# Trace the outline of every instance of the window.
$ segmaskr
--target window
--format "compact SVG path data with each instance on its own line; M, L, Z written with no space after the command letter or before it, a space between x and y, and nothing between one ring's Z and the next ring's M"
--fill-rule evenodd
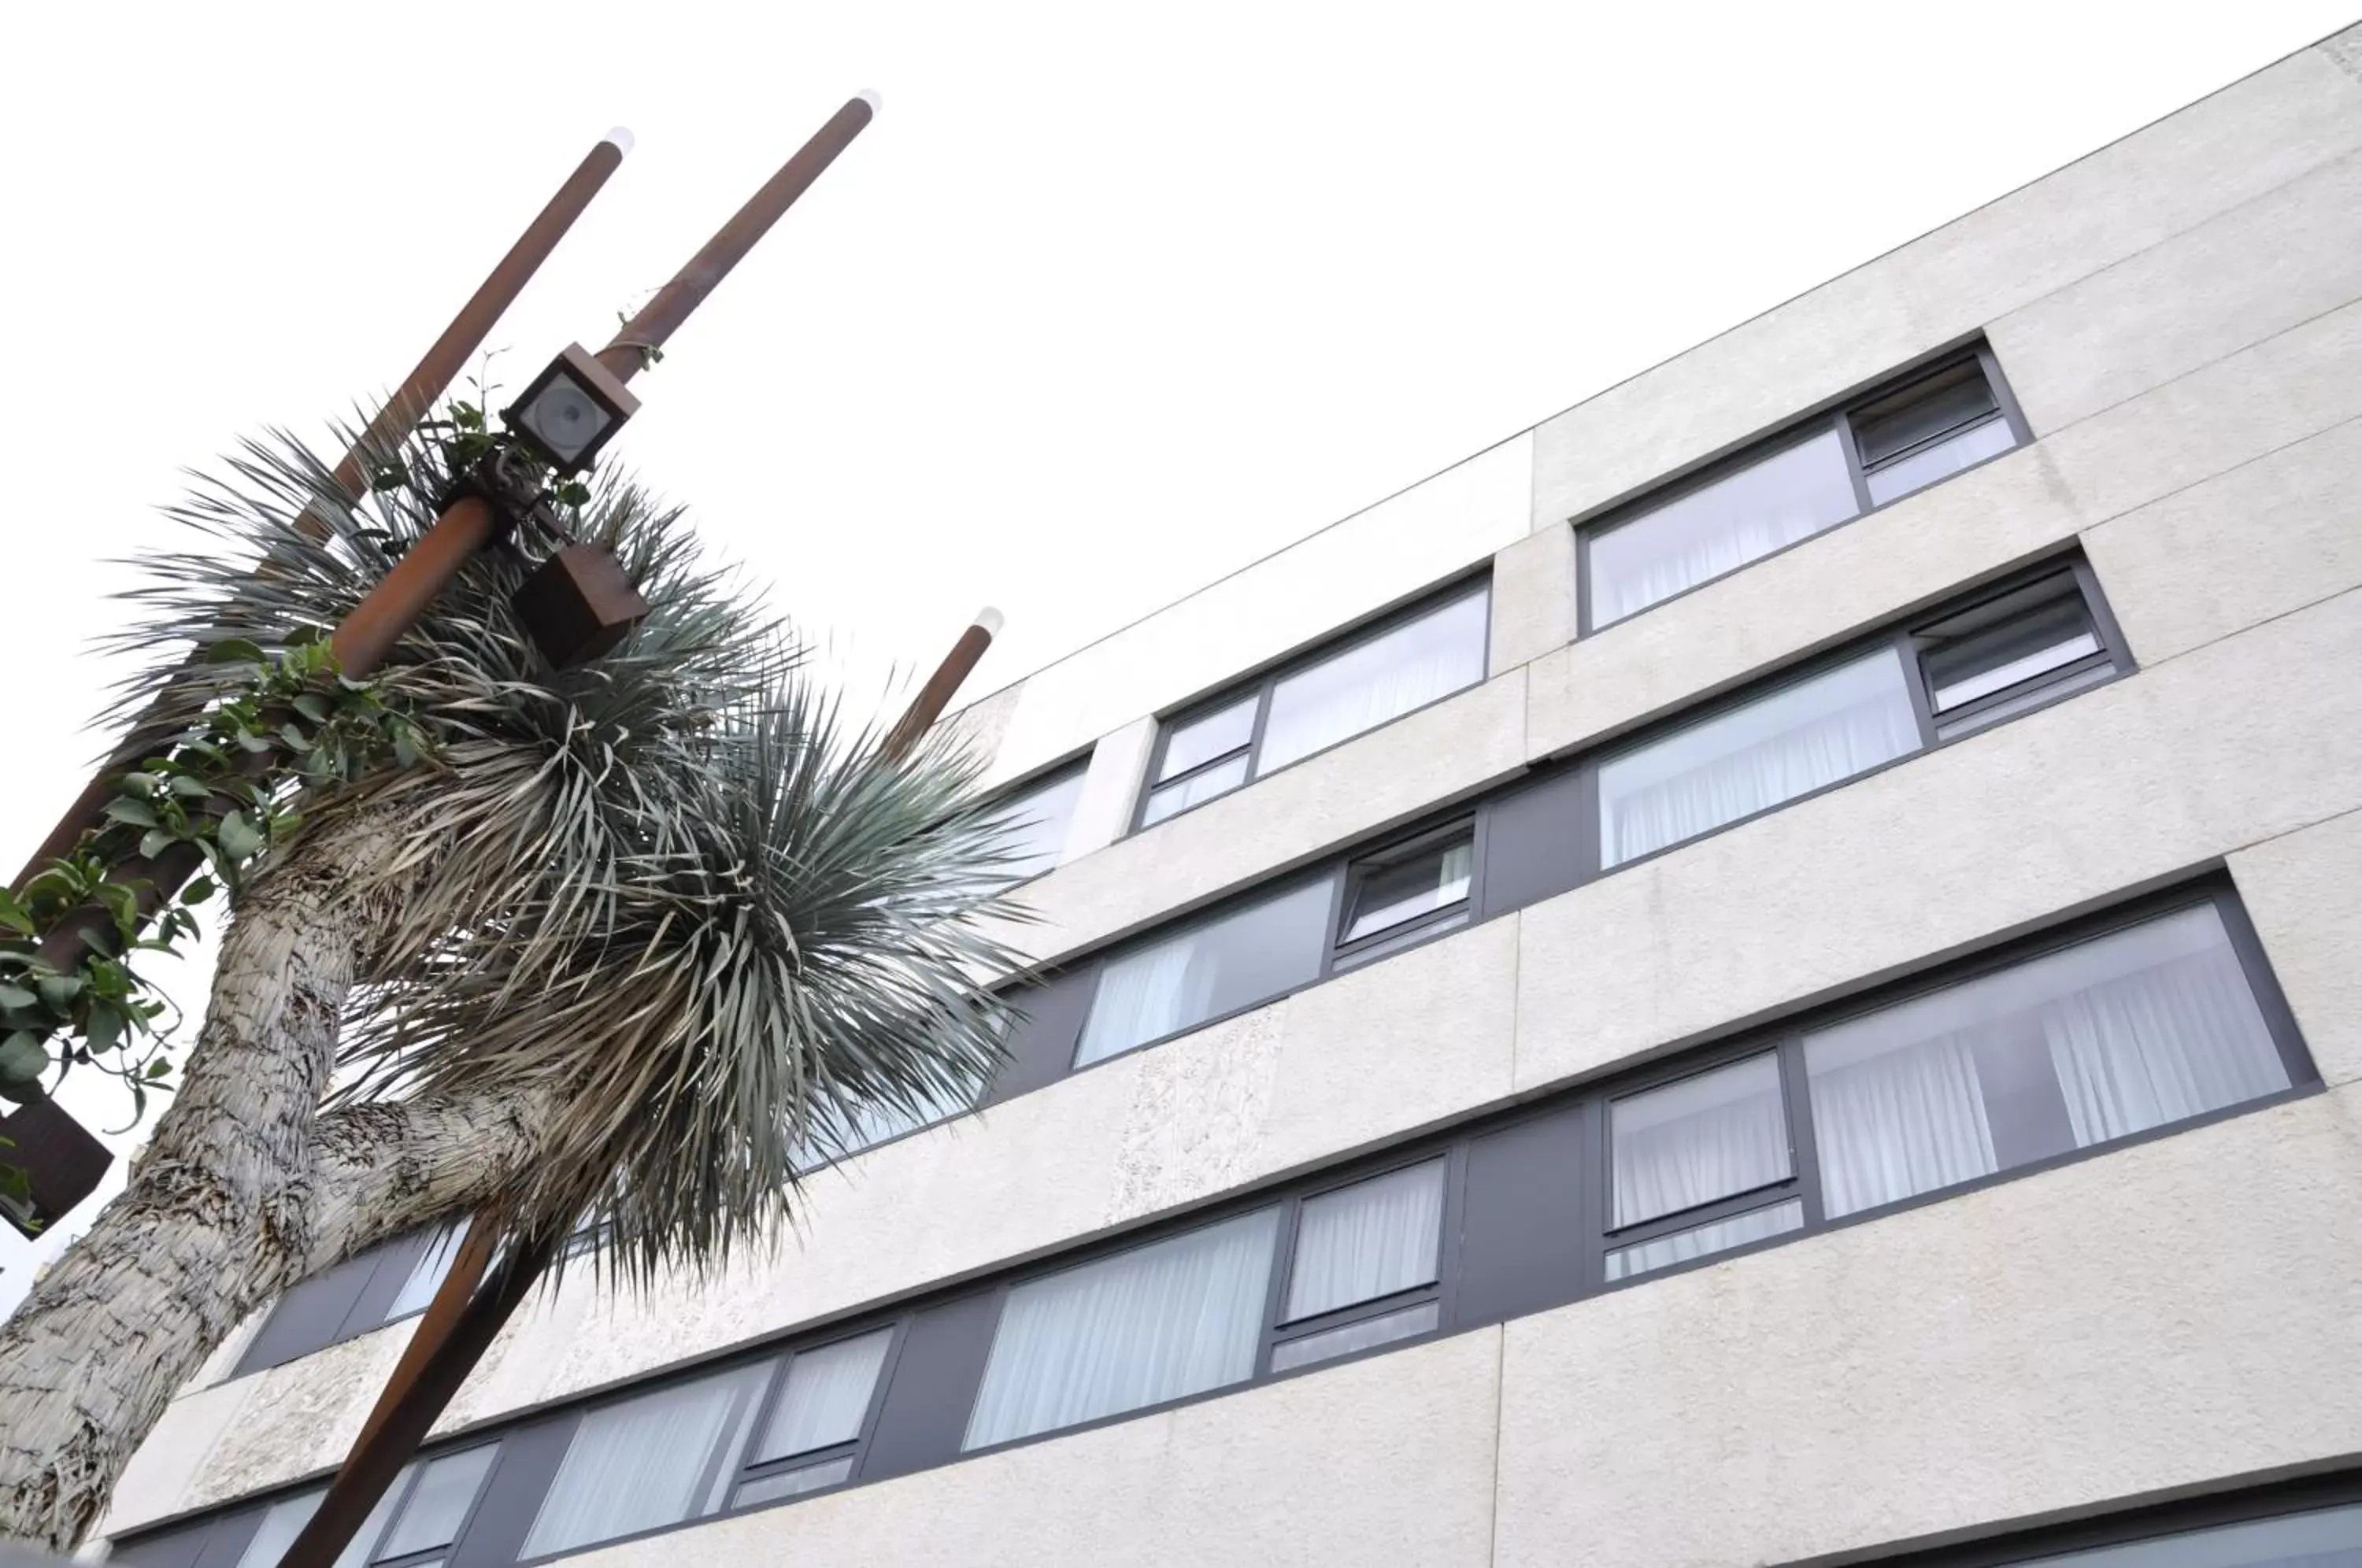
M2047 1568L2354 1568L2362 1562L2362 1504L2226 1524L2036 1559L2018 1560Z
M1802 1205L1783 1195L1794 1189L1794 1164L1777 1057L1768 1052L1612 1101L1609 1106L1613 1248L1607 1255L1606 1278L1615 1280L1800 1227ZM1720 1216L1698 1223L1698 1211L1711 1208Z
M849 1479L855 1457L855 1445L867 1419L892 1337L891 1329L883 1329L796 1353L789 1361L781 1391L759 1438L746 1456L745 1477L738 1485L734 1502L739 1507L811 1492Z
M2229 1495L2210 1496L2048 1527L2007 1537L1972 1541L1882 1560L1900 1568L2356 1568L2362 1563L2362 1504L2356 1501L2362 1477L2348 1470Z
M744 1447L774 1365L764 1364L707 1375L592 1410L581 1419L524 1543L524 1557L546 1555L720 1511L729 1498L735 1474L733 1459Z
M1354 863L1348 870L1342 926L1338 941L1337 960L1341 965L1364 961L1428 936L1465 923L1469 917L1474 859L1473 825L1463 822Z
M498 1452L498 1443L486 1443L404 1466L336 1561L336 1568L441 1568L472 1510ZM274 1568L326 1497L326 1487L318 1487L272 1504L237 1560L237 1568Z
M2022 436L2004 407L1998 368L1988 349L1981 348L1781 436L1666 498L1646 501L1582 535L1586 629L1606 625L2013 447Z
M1608 760L1597 769L1602 869L1661 849L1868 770L1919 748L1921 738L1902 660L1887 647L1823 673L1785 686Z
M877 1101L857 1105L841 1102L816 1114L813 1123L789 1152L789 1165L799 1172L817 1171L843 1158L974 1109L974 1097L940 1085L922 1089L911 1103L900 1105Z
M1054 868L1062 855L1072 815L1084 784L1085 769L1077 766L1010 793L994 815L1010 825L1006 847L1009 857L999 875L1011 884L1025 881Z
M1276 1211L1266 1209L1013 1287L1008 1293L963 1447L977 1449L1244 1381L1253 1374L1265 1308Z
M385 1314L383 1320L389 1322L426 1309L445 1279L469 1231L468 1221L464 1220L436 1230Z
M1356 735L1485 679L1489 596L1486 587L1456 592L1447 600L1262 682L1253 692L1230 694L1212 706L1165 726L1141 811L1142 826L1152 824L1292 762Z
M2107 677L2114 668L2103 635L2074 572L2061 569L1918 628L1913 637L1939 738L1951 738Z
M1803 1043L1827 1213L1837 1218L2289 1089L2293 1080L2246 979L2218 911L2209 903L2059 950L2020 966L1806 1034Z
M1439 1253L1445 1187L1445 1162L1431 1160L1304 1200L1297 1211L1296 1238L1279 1333L1271 1359L1275 1373L1430 1331L1439 1325Z
M1325 954L1332 883L1325 879L1302 885L1110 960L1102 967L1075 1061L1078 1067L1264 1000L1319 977Z

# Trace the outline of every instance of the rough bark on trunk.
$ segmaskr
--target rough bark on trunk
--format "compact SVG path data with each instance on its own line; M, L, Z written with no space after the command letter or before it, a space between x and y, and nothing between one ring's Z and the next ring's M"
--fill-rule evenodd
M255 1304L320 1264L315 1232L315 1139L343 1010L381 902L349 896L340 873L349 856L372 846L346 833L297 845L250 888L226 932L204 1022L172 1104L163 1112L127 1187L55 1263L0 1332L0 1536L68 1550L99 1519L123 1465L178 1389Z

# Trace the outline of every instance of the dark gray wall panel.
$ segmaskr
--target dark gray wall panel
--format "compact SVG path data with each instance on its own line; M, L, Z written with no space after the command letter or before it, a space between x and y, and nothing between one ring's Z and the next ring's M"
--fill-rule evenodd
M371 1278L379 1260L376 1252L357 1256L301 1283L283 1294L262 1327L241 1357L234 1375L242 1375L287 1362L334 1342L341 1327Z
M998 1322L1001 1292L989 1289L921 1311L914 1318L893 1371L875 1430L855 1477L864 1481L930 1467L957 1458Z
M1510 791L1484 806L1484 862L1478 920L1529 905L1573 887L1583 878L1583 774L1567 767Z
M500 1452L480 1497L447 1561L448 1568L504 1568L517 1562L525 1539L578 1424L580 1412L568 1412L502 1432Z
M1572 1300L1580 1293L1585 1235L1582 1206L1582 1108L1571 1106L1473 1140L1470 1146L1462 1238L1462 1275L1455 1300L1453 1327L1462 1328L1496 1322Z
M1043 1087L1067 1075L1096 986L1098 965L1092 964L1062 973L1012 999L1028 1015L1013 1026L1009 1042L1010 1060L980 1103L991 1105Z

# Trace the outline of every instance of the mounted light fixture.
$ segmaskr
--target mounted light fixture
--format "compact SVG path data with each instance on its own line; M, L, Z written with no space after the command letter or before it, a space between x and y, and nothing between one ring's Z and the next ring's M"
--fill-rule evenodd
M564 476L588 469L598 451L638 408L638 401L622 381L579 344L571 344L546 367L501 416L510 429Z

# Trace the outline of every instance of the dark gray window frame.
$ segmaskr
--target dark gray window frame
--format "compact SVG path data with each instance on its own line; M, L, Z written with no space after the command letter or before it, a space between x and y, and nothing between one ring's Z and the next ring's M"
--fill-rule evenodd
M1884 1568L2034 1568L2041 1560L2069 1553L2169 1539L2222 1526L2249 1523L2362 1504L2362 1470L2347 1470L2222 1491L2174 1501L2132 1506L2062 1522L2013 1529L1971 1540L1860 1559Z
M1331 635L1312 648L1280 661L1262 673L1228 685L1210 697L1194 701L1158 719L1158 731L1129 819L1128 832L1134 834L1163 824L1282 772L1473 690L1491 678L1490 644L1495 609L1489 562L1394 608ZM1260 766L1273 693L1278 684L1450 604L1481 593L1485 600L1483 672L1473 682L1264 773ZM1160 786L1159 777L1174 732L1251 698L1256 703L1246 755L1247 775L1239 785L1150 823L1145 820L1151 796ZM1220 767L1241 754L1234 749L1196 766L1165 785Z
M1645 615L1699 591L2001 458L2034 442L2034 435L1989 343L1980 334L1919 357L1908 365L1840 394L1727 452L1570 520L1575 530L1577 636L1586 637ZM1596 623L1592 613L1590 546L1594 537L1744 469L1786 447L1833 429L1838 432L1858 509L1847 519L1676 591L1611 622ZM2013 445L1949 476L1884 502L1873 502L1850 424L1851 412L1971 359L1981 366L2002 418L2014 434ZM1916 447L1879 465L1882 469L1916 454Z
M1737 1258L2249 1114L2321 1092L2323 1085L2236 890L2218 863L2162 889L1856 988L1849 995L1693 1043L1652 1062L1600 1075L1525 1105L1496 1110L1290 1178L1275 1180L976 1281L917 1293L904 1302L754 1347L669 1368L630 1386L437 1446L425 1460L493 1440L505 1447L450 1553L454 1568L499 1562L467 1534L476 1517L498 1508L516 1540L541 1504L572 1430L589 1412L695 1378L769 1361L772 1376L750 1432L767 1420L792 1355L891 1325L897 1333L882 1365L848 1480L808 1493L735 1507L529 1561L546 1562L734 1515L788 1506L866 1482L1063 1437L1302 1375ZM1721 1205L1703 1206L1611 1233L1606 1226L1612 1174L1604 1127L1609 1102L1802 1040L1804 1033L1937 990L1960 985L2092 938L2202 904L2217 908L2246 980L2291 1077L2289 1089L1837 1218L1820 1218L1808 1099L1800 1080L1783 1076L1798 1190L1811 1193L1806 1222L1794 1230L1610 1282L1605 1278L1605 1255L1650 1228L1684 1229ZM882 1417L920 1319L951 1312L996 1327L1009 1292L1019 1286L1268 1208L1277 1210L1273 1262L1254 1373L1231 1385L972 1450L958 1449L991 1348L992 1332L967 1333L951 1375L923 1418L944 1430L900 1434L895 1452L928 1457L873 1467ZM1439 1157L1446 1161L1436 1329L1280 1372L1269 1370L1274 1347L1286 1338L1411 1304L1415 1290L1287 1324L1279 1321L1304 1201ZM1562 1284L1523 1296L1513 1312L1469 1303L1465 1288L1480 1267L1496 1280L1505 1251L1551 1253ZM1571 1234L1546 1219L1539 1233L1512 1234L1471 1224L1472 1166L1480 1150L1524 1140L1508 1172L1495 1171L1487 1189L1533 1231L1532 1215L1576 1215ZM171 1546L183 1531L260 1519L259 1505L306 1489L298 1485L193 1523L184 1520L125 1543L127 1562L182 1562ZM517 1466L510 1486L531 1495L499 1496L510 1443L525 1450L535 1433L545 1460ZM1977 1560L2017 1562L2024 1555Z
M1888 622L1885 625L1695 702L1534 772L1477 801L1447 808L1407 829L1393 830L1310 869L1278 876L1146 932L1065 961L1046 973L1063 977L1093 974L1132 952L1187 934L1255 904L1328 878L1332 882L1328 944L1317 971L1298 983L1078 1066L1072 1059L1080 1039L1069 1042L1066 1074L1086 1071L1267 1006L1336 977L1523 907L1489 899L1493 824L1499 804L1524 789L1558 779L1576 797L1572 822L1562 824L1573 847L1569 878L1526 900L1550 896L1627 870L1956 745L2136 672L2137 667L2089 562L2072 547L2057 550ZM1751 705L1774 693L1871 654L1891 647L1902 664L1920 740L1918 746L1879 765L1609 867L1603 865L1596 781L1600 766L1704 721ZM2062 571L2073 575L2112 672L2099 679L2050 690L2056 671L2035 679L2039 699L1981 729L1939 736L1915 643L1918 629ZM1473 820L1474 834L1468 920L1365 939L1371 945L1392 939L1396 944L1365 957L1339 941L1353 867L1464 821ZM1998 701L2026 690L2014 686L1992 695Z

